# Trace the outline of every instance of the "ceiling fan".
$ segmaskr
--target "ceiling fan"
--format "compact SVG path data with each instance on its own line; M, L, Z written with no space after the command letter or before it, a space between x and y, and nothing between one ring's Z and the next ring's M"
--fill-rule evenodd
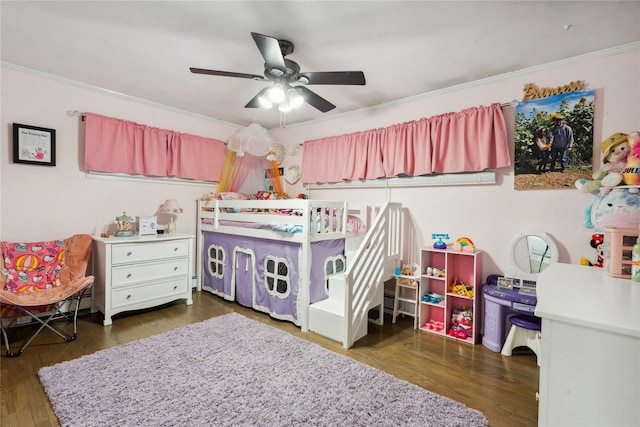
M191 73L251 79L256 80L273 82L273 86L262 89L257 95L246 104L244 108L270 107L274 103L279 104L280 111L286 112L305 102L324 113L337 107L305 86L308 85L366 85L363 71L313 72L300 72L300 66L295 62L284 57L294 52L294 46L292 42L252 32L251 34L257 46L265 61L264 68L264 76L251 74L195 68L190 68Z

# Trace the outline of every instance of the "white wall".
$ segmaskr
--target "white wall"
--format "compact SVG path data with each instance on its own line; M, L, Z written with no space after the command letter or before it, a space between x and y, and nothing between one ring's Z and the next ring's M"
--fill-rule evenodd
M416 260L418 248L432 244L431 233L449 233L452 241L461 236L469 237L484 252L483 275L503 272L508 265L507 248L512 238L522 231L533 229L546 230L556 241L560 250L560 262L578 263L582 256L596 261L595 250L589 246L592 231L582 226L583 212L595 196L570 189L514 191L513 167L497 170L497 185L375 189L326 189L309 191L312 198L366 201L402 201L411 220L413 230L409 232L407 247L413 247L407 261ZM585 81L587 89L595 89L594 162L598 168L601 160L600 142L614 132L631 132L640 129L640 44L636 43L538 68L485 80L346 115L332 120L321 120L301 126L292 126L272 132L276 139L290 145L300 144L306 140L387 126L398 123L497 102L506 103L521 99L524 85L530 82L540 87L558 87L577 80ZM515 105L504 109L513 160L513 151ZM305 191L301 184L289 189L290 195ZM286 158L284 165L300 161L300 155Z
M178 220L179 231L195 233L195 200L203 193L212 191L214 187L87 179L83 170L82 138L79 118L67 116L68 110L88 111L158 127L225 140L237 130L237 126L164 108L3 66L1 78L2 148L0 152L0 239L23 241L64 237L77 232L94 233L124 210L130 215L152 215L166 198L176 198L186 211ZM502 272L507 266L507 248L513 236L526 229L542 229L552 235L560 247L560 262L577 263L582 256L595 260L595 251L588 245L592 231L582 227L583 213L594 197L571 189L515 191L513 187L513 167L497 170L497 184L484 186L340 190L312 190L313 198L364 201L401 201L411 221L408 241L413 253L406 258L415 259L417 248L432 244L431 233L449 233L452 239L463 236L471 238L480 250L485 251L483 275ZM540 87L557 87L576 80L586 81L586 88L596 90L594 161L598 167L601 158L599 142L615 131L630 132L640 128L640 45L638 43L522 72L514 73L390 104L271 132L277 140L291 147L310 139L381 127L476 106L521 99L523 84L531 82ZM11 126L14 122L57 129L57 166L52 168L11 163ZM513 106L505 109L513 155ZM287 156L282 165L300 163L301 152L296 156ZM300 184L285 189L292 195L305 191Z
M27 241L63 238L75 233L99 233L105 224L112 223L117 215L125 211L130 215L155 215L160 205L168 198L176 198L185 212L177 219L177 231L195 233L196 200L201 194L215 190L215 185L206 186L90 179L85 175L82 126L81 119L66 114L71 111L91 112L132 121L151 126L219 139L224 141L237 130L239 126L180 112L121 96L113 95L87 87L3 66L1 75L2 149L0 153L0 239L10 241ZM12 126L13 122L56 129L56 167L12 163Z

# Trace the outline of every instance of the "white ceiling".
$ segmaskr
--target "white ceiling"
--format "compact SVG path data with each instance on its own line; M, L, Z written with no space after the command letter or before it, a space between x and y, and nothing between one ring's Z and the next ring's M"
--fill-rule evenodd
M193 67L262 75L264 62L250 34L255 32L294 42L295 50L288 58L297 62L304 71L364 71L366 86L307 86L338 107L324 114L307 104L284 117L287 124L298 123L369 107L473 81L520 70L640 40L640 1L634 1L296 1L100 1L2 1L0 5L1 25L1 60L5 63L54 75L106 90L240 125L256 122L268 128L278 127L282 120L277 110L247 109L243 106L268 83L237 78L192 74L188 67Z

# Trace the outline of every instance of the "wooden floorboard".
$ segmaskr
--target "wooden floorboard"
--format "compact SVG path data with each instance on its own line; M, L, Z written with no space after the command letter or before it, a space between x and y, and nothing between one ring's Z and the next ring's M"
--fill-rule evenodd
M489 420L491 426L537 426L537 403L535 397L538 387L538 369L535 357L529 350L515 351L513 357L505 357L489 350L480 344L472 345L413 329L413 318L400 318L394 325L387 316L383 326L370 324L368 335L356 342L351 349L345 350L341 344L312 333L304 333L291 323L270 318L267 314L248 309L205 292L194 292L194 304L174 303L155 309L116 315L111 326L103 327L101 314L88 314L78 319L78 339L70 343L64 343L54 334L48 331L41 333L20 357L14 358L5 357L4 342L0 361L1 379L1 411L0 423L3 427L58 426L57 420L37 375L39 368L75 358L231 312L235 312L270 325L381 370L431 391L458 401L483 413ZM11 329L9 336L19 340L32 326ZM82 378L71 378L70 381L82 381Z

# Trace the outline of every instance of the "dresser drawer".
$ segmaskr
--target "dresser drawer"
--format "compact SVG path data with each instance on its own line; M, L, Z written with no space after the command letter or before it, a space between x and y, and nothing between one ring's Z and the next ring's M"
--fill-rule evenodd
M187 277L189 272L189 258L179 258L164 261L125 265L113 267L111 271L111 284L112 288L130 285L141 282L178 276L183 276Z
M153 300L160 299L172 296L185 297L188 289L188 281L187 277L183 277L157 282L150 283L138 286L116 289L112 291L112 308L115 309L122 307L131 306Z
M186 256L189 254L189 242L186 240L170 240L172 241L137 243L135 244L128 244L114 245L112 248L112 265L127 263L161 259L168 258Z

